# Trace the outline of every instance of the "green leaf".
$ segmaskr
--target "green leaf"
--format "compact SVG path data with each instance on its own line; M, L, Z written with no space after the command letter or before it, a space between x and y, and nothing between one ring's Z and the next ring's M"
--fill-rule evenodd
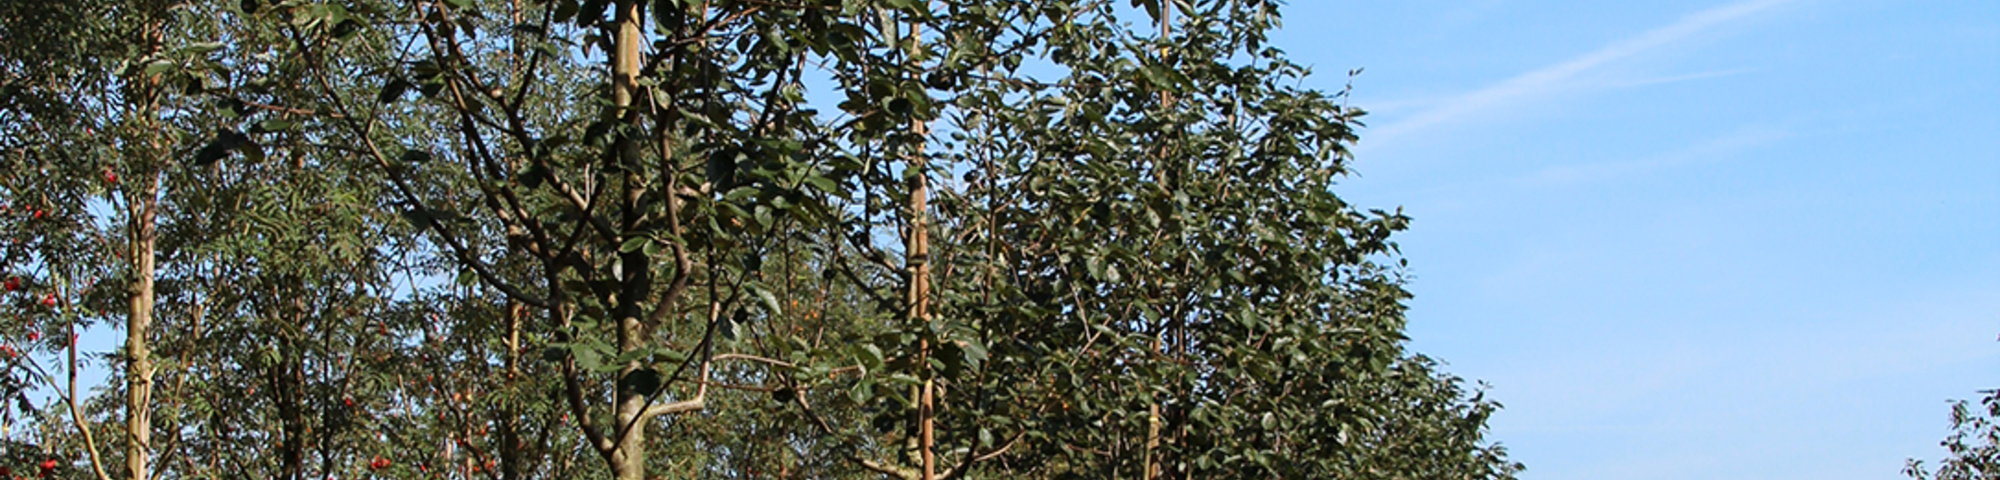
M198 42L185 47L187 52L194 55L204 55L224 48L224 43L220 42Z
M867 370L878 370L882 368L884 361L884 353L879 347L872 343L863 342L855 345L854 352L861 366Z
M376 98L377 102L385 104L394 102L401 99L412 85L409 81L399 76L397 76L388 81L379 92Z
M772 292L767 288L759 286L752 288L757 295L762 305L770 316L774 317L783 315L783 310L778 300Z
M968 367L977 370L989 356L988 352L985 346L981 342L974 340L960 340L961 343L960 348L963 353L965 362Z
M652 350L652 354L660 358L657 359L667 362L672 363L683 362L687 360L687 355L679 351L666 347L657 347Z
M197 150L197 152L189 158L198 165L205 166L211 165L228 155L229 150L220 146L216 143L212 142Z
M1156 23L1162 18L1163 4L1164 0L1131 0L1131 6L1138 7L1143 7L1149 17Z
M658 370L651 368L640 368L625 374L619 385L627 391L649 395L660 390L663 383L663 376Z
M737 330L738 326L736 320L730 317L718 318L716 328L718 336L727 341L734 341L739 338Z
M245 161L250 164L260 164L266 160L266 154L262 146L246 139L244 144L238 147L239 151L243 154Z
M143 69L142 76L147 77L155 77L179 70L179 64L166 59L157 59L147 63Z
M539 164L531 166L517 177L521 184L531 190L539 188L549 177L551 169Z
M601 353L588 345L576 344L570 344L570 353L575 359L577 366L583 369L591 371L602 371L605 366Z
M296 123L288 120L274 118L262 121L258 123L257 127L265 132L273 132L286 131L296 126Z
M564 348L563 344L554 344L544 348L541 354L541 358L545 361L552 362L559 362L569 357L570 353L568 349Z
M557 22L568 22L576 16L579 11L579 0L561 0L556 3L553 15L553 20Z
M620 365L624 365L645 359L654 355L655 351L647 348L641 348L623 352L613 358L609 363Z
M848 389L849 399L858 405L866 405L875 397L874 386L875 382L872 377L865 377L856 382L854 386Z
M649 236L639 235L635 235L624 241L619 250L621 252L628 253L636 251L641 251L651 240Z

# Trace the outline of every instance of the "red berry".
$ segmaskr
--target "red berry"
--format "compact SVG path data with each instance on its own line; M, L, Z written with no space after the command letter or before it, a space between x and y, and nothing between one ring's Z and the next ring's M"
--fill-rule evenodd
M32 212L32 218L38 220L44 217L45 213L43 210L37 209Z
M5 290L10 292L18 290L20 286L20 279L17 277L10 277L5 280Z
M118 178L116 172L108 168L104 172L105 179L107 183L115 184L118 183Z
M343 398L342 401L345 407L354 407L354 402L352 398Z
M43 305L49 307L53 307L57 305L58 301L54 294L48 294L43 300Z
M30 341L35 341L39 340L40 336L40 331L31 331L26 335Z

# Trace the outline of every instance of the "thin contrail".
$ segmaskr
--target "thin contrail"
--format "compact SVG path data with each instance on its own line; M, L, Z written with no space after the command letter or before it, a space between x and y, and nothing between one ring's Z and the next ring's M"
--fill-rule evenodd
M1568 60L1532 71L1447 101L1442 105L1416 114L1406 119L1375 130L1370 137L1382 143L1409 133L1451 121L1466 115L1512 99L1553 90L1561 83L1593 68L1688 38L1715 26L1769 9L1794 0L1750 0L1691 14L1672 24L1612 43L1596 50Z

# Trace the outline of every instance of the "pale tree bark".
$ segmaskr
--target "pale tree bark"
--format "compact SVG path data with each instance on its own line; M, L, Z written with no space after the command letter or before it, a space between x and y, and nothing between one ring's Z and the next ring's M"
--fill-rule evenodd
M125 352L126 356L126 478L130 480L148 480L151 447L150 414L154 368L149 339L154 321L156 242L156 219L161 181L156 168L164 163L158 157L168 151L160 133L157 119L158 97L161 93L160 77L142 78L132 114L143 119L135 136L144 136L146 145L143 149L128 148L124 163L137 183L125 191L127 249L125 253L130 274ZM148 22L142 34L150 52L156 54L163 49L164 22L156 19ZM107 172L106 181L114 179L115 172Z
M1149 400L1145 441L1143 445L1142 472L1142 480L1149 480L1159 477L1161 470L1157 453L1161 442L1161 425L1163 421L1159 403L1155 400ZM1172 15L1174 4L1162 4L1158 21L1159 38L1164 42L1172 39ZM1164 172L1170 157L1162 141L1161 150L1157 152L1155 172ZM1162 347L1162 337L1169 337L1174 334L1168 329L1162 329L1159 337L1155 338L1152 346L1156 354L1161 353ZM1171 92L1160 92L1161 108L1169 108L1176 102ZM1167 62L1171 52L1170 47L1162 46L1159 53L1162 63Z
M930 277L931 267L929 263L930 241L928 227L928 201L927 159L923 152L928 126L921 120L913 120L910 127L917 144L912 146L907 168L918 173L909 176L909 190L907 229L905 233L906 251L905 261L910 280L906 288L907 319L918 324L928 324L932 317L930 311ZM934 429L936 384L928 367L928 357L931 345L929 339L922 339L919 346L918 361L919 368L924 369L918 407L919 445L922 480L933 480L937 478ZM908 59L913 65L919 61L922 40L919 25L912 22L909 33L911 48Z
M152 330L155 295L154 283L155 267L155 218L157 206L158 180L147 177L134 191L135 195L128 199L130 268L132 272L126 331L127 379L126 424L127 433L126 454L127 478L131 480L148 480L151 445L150 426L150 409L153 386L153 367L148 336Z
M615 22L610 26L615 43L611 62L613 105L620 122L637 124L640 110L633 105L639 91L637 82L643 60L641 48L645 40L639 1L621 0L616 5ZM614 477L619 480L645 480L647 458L646 425L650 392L642 391L629 382L620 381L614 386L616 393L614 438L610 456ZM643 252L621 252L619 261L626 278L619 279L624 286L615 300L616 310L618 351L627 352L644 348L648 335L640 320L642 305L651 287L648 276L649 260ZM637 204L644 189L644 179L640 177L641 147L636 139L628 135L616 135L613 153L625 167L623 195L617 200L624 204L621 231L630 233L641 215ZM619 378L626 378L645 366L633 360L619 370Z

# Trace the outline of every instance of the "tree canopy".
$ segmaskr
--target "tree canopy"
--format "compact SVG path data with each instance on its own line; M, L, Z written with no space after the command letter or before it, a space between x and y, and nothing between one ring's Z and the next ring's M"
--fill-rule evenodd
M0 265L8 293L0 309L0 392L11 399L0 466L68 478L908 478L1510 478L1522 468L1483 435L1497 405L1404 344L1404 263L1391 237L1410 223L1402 211L1360 208L1336 196L1364 115L1337 93L1300 87L1309 72L1268 42L1280 11L1272 0L1048 0L996 2L889 0L137 0L0 5ZM100 323L126 333L122 349L80 353L73 335ZM92 391L75 374L92 361L113 367L112 378Z

